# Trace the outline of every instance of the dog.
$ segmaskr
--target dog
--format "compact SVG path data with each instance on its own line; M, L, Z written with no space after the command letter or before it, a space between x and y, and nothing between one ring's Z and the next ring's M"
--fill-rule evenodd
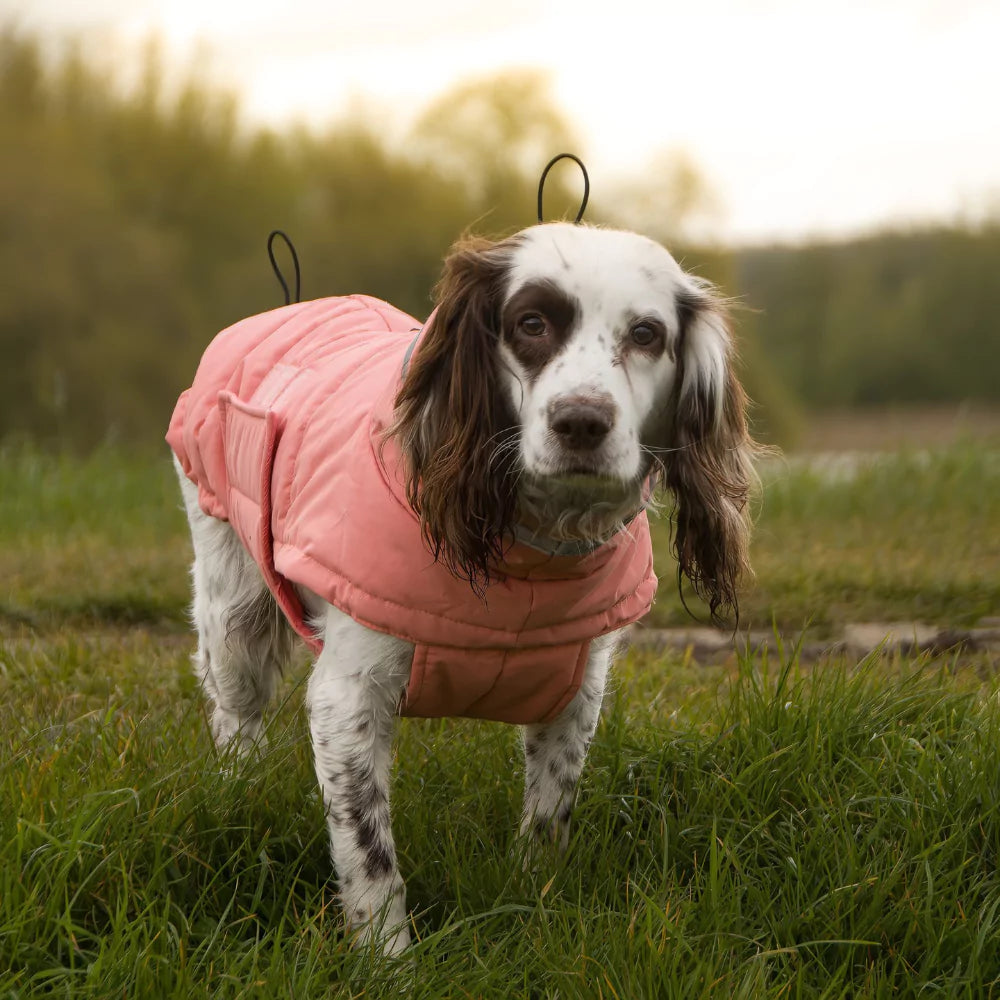
M522 834L566 846L579 775L598 720L606 678L627 626L647 612L656 587L646 515L660 489L673 499L673 546L679 569L719 622L736 614L739 581L746 573L753 450L724 302L707 282L684 272L660 244L635 233L568 223L539 224L500 241L465 237L447 255L433 313L424 325L382 301L358 295L298 304L240 322L214 339L174 414L169 433L193 540L193 619L199 640L194 664L212 706L212 733L218 746L244 753L263 740L263 713L297 632L317 654L306 692L311 734L343 913L356 938L395 956L409 944L404 884L397 868L389 805L391 744L395 715L470 715L523 725L525 780Z

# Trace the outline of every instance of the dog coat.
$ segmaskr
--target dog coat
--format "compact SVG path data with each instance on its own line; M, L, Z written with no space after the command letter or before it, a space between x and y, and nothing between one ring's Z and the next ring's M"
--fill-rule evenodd
M559 549L516 541L505 550L501 579L488 586L484 601L428 552L417 517L406 500L402 459L395 441L384 439L409 354L419 338L420 323L387 303L367 296L347 296L294 304L245 319L221 332L206 349L192 385L179 399L166 437L187 476L197 485L201 510L231 523L292 627L318 652L323 647L306 620L294 585L303 585L363 625L414 643L415 650L401 714L427 717L464 716L518 723L543 722L555 718L580 687L591 639L639 619L650 608L656 588L648 524L644 511L602 546L582 554L559 555Z

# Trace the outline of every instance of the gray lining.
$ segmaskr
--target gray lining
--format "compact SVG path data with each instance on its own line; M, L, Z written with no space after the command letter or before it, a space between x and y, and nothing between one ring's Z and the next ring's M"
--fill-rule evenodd
M550 556L586 556L608 543L618 532L602 540L557 540L536 533L518 523L514 530L516 541ZM641 507L624 521L619 531L624 531L645 508Z
M411 357L415 349L424 328L420 328L417 332L407 349L404 356L402 364L401 375L405 377Z
M591 553L606 543L608 539L602 541L586 540L564 540L560 541L536 534L527 528L517 524L515 528L515 537L516 541L551 556L583 556Z

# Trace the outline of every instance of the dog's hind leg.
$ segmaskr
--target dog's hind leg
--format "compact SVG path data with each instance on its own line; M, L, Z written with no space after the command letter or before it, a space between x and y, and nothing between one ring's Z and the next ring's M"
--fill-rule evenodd
M213 738L220 749L233 749L241 753L263 740L263 713L274 692L280 673L291 652L292 634L254 562L243 547L229 523L205 515L198 505L197 488L178 470L194 547L192 615L198 638L198 648L192 660L205 691L213 704L211 722Z

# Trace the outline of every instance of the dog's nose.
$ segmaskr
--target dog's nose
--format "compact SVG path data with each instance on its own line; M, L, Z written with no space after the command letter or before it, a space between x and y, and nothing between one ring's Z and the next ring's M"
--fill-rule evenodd
M549 407L549 422L551 430L565 447L577 451L594 450L602 443L612 429L615 411L613 402L599 397L565 397L552 402Z

